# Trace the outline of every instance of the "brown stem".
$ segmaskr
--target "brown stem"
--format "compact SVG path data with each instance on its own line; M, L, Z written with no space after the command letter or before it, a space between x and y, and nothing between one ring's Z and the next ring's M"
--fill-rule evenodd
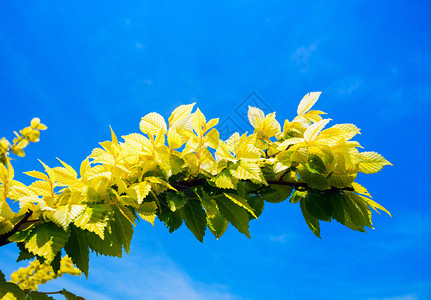
M278 180L267 180L268 185L269 184L280 185L291 186L297 188L301 187L307 189L311 189L306 183L302 182L293 182ZM331 185L330 190L335 191L339 191L343 190L350 191L354 191L354 188L352 187L347 187L339 188Z
M0 247L8 244L11 243L8 239L10 237L14 234L19 231L20 228L23 224L28 222L28 220L32 214L33 212L30 210L28 210L25 214L23 218L16 224L14 226L11 231L8 232L1 235L0 236Z

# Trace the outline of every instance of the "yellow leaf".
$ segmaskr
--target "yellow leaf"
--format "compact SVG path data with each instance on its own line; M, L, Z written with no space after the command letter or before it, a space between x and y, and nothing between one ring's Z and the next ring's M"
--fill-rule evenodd
M112 143L116 144L117 146L118 144L118 140L111 126L109 126L111 131L111 135Z
M188 117L190 114L195 104L196 103L191 103L193 104L186 105L182 105L176 108L172 113L168 120L169 124L169 127L171 127L176 123Z
M39 123L38 129L41 130L46 130L48 127L45 125L41 123L40 125Z
M99 148L94 148L91 153L89 157L90 158L96 158L101 155L107 152L103 149Z
M320 132L326 125L331 119L324 119L322 120L311 125L310 125L304 133L304 139L309 143L315 140Z
M281 129L280 125L276 119L275 121L275 113L270 113L264 118L262 126L260 129L264 137L271 137L275 135L281 131Z
M133 133L122 137L125 141L128 146L135 150L143 152L144 155L150 155L152 151L152 146L150 140L144 136L140 134L136 133Z
M31 189L35 191L38 195L45 196L52 196L51 192L52 192L51 186L49 182L45 181L34 181L30 186Z
M64 167L66 168L70 175L74 176L76 179L77 175L77 172L69 165L58 158L57 158Z
M210 130L210 129L218 124L219 120L219 118L214 118L216 119L212 119L209 121L208 122L205 127L206 132L207 131Z
M360 134L360 129L358 128L353 124L337 124L333 126L333 128L337 128L341 130L342 134L346 141L351 139L352 138L357 134Z
M387 213L392 217L389 211L379 204L372 200L368 198L361 196L360 196L363 200L363 201L377 212L380 214L378 210L376 209L379 209L386 212Z
M231 175L224 172L220 173L219 173L214 180L217 187L225 189L235 189L235 186L232 179Z
M206 119L202 112L201 112L199 108L197 108L196 112L193 114L192 119L192 125L195 132L200 136L203 134L203 129L202 129L206 124Z
M153 112L152 112L143 117L142 118L140 124L140 130L144 133L148 134L149 135L157 135L160 129L161 130L162 128L163 133L167 133L167 127L166 123L164 119L160 114Z
M87 172L87 171L91 169L91 166L89 161L87 157L84 161L83 160L80 166L80 175L81 177L85 177L85 175Z
M311 110L306 113L302 115L302 118L308 122L309 123L320 122L318 121L322 120L321 114L327 114L321 111L313 110Z
M248 118L250 122L251 125L255 128L261 128L262 126L263 121L265 117L265 116L262 110L258 108L250 106L249 107L248 114Z
M173 149L177 149L181 147L183 144L183 139L181 135L174 129L170 128L168 132L168 142L169 148Z
M39 161L43 166L51 181L54 182L55 180L55 175L51 168L49 167L40 160Z
M238 132L236 132L232 134L227 141L226 144L227 147L230 152L235 153L240 140L240 136Z
M359 172L365 173L367 174L371 174L379 172L385 165L392 165L392 164L379 154L375 152L361 152L360 155Z
M234 160L234 156L230 153L229 149L225 142L224 142L220 140L219 143L219 145L216 151L216 156L219 161L219 159Z
M286 140L285 140L278 145L277 148L279 151L283 151L283 150L287 149L287 147L292 145L301 143L305 140L302 138L291 138Z
M154 140L154 147L160 147L164 145L165 143L165 131L164 133L163 129L160 129L156 136L156 138Z
M239 161L235 169L231 170L231 174L238 179L245 180L250 179L252 182L257 183L266 183L266 181L262 174L261 170L259 166L253 163L249 163L244 161Z
M244 144L237 148L236 154L236 158L239 159L259 159L261 156L261 151L251 144Z
M64 186L69 186L74 184L78 182L78 180L74 174L70 172L65 168L59 167L57 167L52 169L56 175L56 182Z
M301 101L297 109L297 113L299 117L300 116L304 114L311 109L311 108L317 101L321 93L322 92L312 92L307 94L306 94Z
M290 158L291 162L307 163L306 162L308 149L305 147L299 147L299 145L295 145L288 150L288 152L291 152Z
M0 175L1 181L2 183L6 183L8 180L8 171L6 167L1 163L0 164Z
M29 171L27 172L22 172L25 174L32 177L43 180L48 181L49 181L49 179L47 175L41 172L37 171Z
M6 162L8 175L8 179L11 180L14 178L14 170L10 162L10 160L6 155Z
M115 160L112 154L107 153L103 153L95 159L92 163L95 164L99 163L108 165L112 166L115 164Z
M8 219L10 219L9 220L13 218L15 214L14 213L10 208L7 202L2 200L0 200L0 223L3 217L3 219Z
M353 186L355 192L359 194L365 195L371 198L372 198L372 197L365 187L364 187L358 183L354 182L352 182L352 186Z
M207 134L206 135L204 139L205 143L205 144L214 149L217 149L219 144L220 139L219 138L219 131L218 133L217 129L214 128Z

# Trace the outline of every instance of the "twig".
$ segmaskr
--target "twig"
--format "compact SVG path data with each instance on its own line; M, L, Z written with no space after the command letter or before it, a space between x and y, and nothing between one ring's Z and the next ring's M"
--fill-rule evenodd
M28 220L32 214L33 212L30 210L28 210L25 214L23 218L16 224L14 226L11 231L8 232L1 235L0 236L0 247L8 244L11 243L8 239L10 237L18 231L23 224L28 222Z

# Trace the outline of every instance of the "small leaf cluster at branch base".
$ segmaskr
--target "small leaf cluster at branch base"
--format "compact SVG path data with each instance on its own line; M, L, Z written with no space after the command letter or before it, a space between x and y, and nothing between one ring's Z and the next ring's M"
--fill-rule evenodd
M19 156L24 156L25 154L23 149L31 142L38 142L40 135L40 130L46 130L47 126L41 123L39 118L33 118L31 121L31 125L19 131L19 133L15 132L16 138L13 139L12 144L4 137L0 139L0 162L6 165L6 155L10 152Z
M296 117L291 121L285 120L282 128L272 112L266 116L259 108L249 107L248 117L255 131L250 135L235 133L226 140L221 140L216 127L218 119L207 120L198 108L193 112L194 104L182 105L173 111L167 121L159 114L152 112L143 117L139 125L141 132L128 134L120 141L111 128L111 140L102 142L81 164L79 171L59 159L60 167L50 167L41 162L45 172L31 171L25 173L37 180L28 186L14 180L14 172L8 156L0 168L0 236L18 245L23 257L42 260L55 267L62 252L66 253L80 270L88 277L90 251L105 255L121 257L124 251L129 254L134 225L141 219L154 224L156 217L172 232L185 225L201 243L208 229L218 240L230 225L250 238L249 222L260 217L266 202L279 203L288 199L292 203L298 203L307 225L320 238L319 222L335 220L353 230L364 231L366 226L372 228L371 209L387 210L372 200L367 190L355 181L359 172L370 174L377 172L390 163L376 152L359 152L360 143L350 140L361 131L353 124L337 124L325 129L331 119L322 119L323 112L311 109L321 94L317 91L306 95L299 104ZM10 209L7 199L18 200L21 209L16 213Z

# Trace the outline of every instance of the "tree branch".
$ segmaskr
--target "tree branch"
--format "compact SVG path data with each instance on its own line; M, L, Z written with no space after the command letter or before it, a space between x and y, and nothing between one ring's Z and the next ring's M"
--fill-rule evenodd
M177 183L172 184L172 186L179 190L189 189L194 187L201 186L206 182L206 178L196 178L194 179L181 181ZM307 183L301 182L297 182L278 180L267 180L268 185L269 184L278 185L291 186L295 188L303 188L308 190L313 189L306 184ZM354 191L353 187L346 187L340 188L333 186L331 186L329 190L334 191L339 191L343 190L350 191ZM248 192L250 193L255 193L265 188L267 188L267 186L263 186L259 188L256 190Z
M23 218L16 224L14 226L11 231L8 232L1 235L0 236L0 247L8 244L11 243L8 239L10 237L17 232L24 223L27 223L28 219L29 219L33 212L30 210L28 210L25 214Z
M278 180L267 180L268 185L269 184L280 185L291 186L297 188L301 187L307 189L311 189L306 183L302 182L293 182ZM336 191L346 190L349 191L354 191L354 188L352 187L346 187L340 188L333 186L331 186L329 190Z
M180 181L172 184L173 187L180 191L182 190L189 189L194 187L201 186L206 182L206 178L192 178L194 179Z

